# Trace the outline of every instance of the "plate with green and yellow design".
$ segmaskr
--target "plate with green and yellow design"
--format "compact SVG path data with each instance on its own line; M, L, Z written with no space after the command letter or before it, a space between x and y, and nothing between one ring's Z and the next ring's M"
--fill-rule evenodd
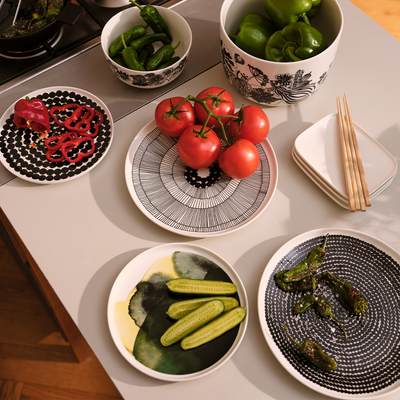
M120 273L113 285L108 302L108 324L113 341L123 357L134 367L140 371L155 378L167 381L184 381L198 378L206 375L225 364L238 348L244 336L247 325L247 316L239 325L213 340L198 347L188 350L183 350L179 342L167 347L161 344L160 339L164 332L176 322L167 315L168 306L177 301L200 297L195 295L171 293L166 283L175 278L184 278L230 282L237 286L237 292L232 296L236 298L240 306L248 310L247 296L240 278L232 267L222 258L215 253L203 247L191 244L173 243L155 247L143 252L128 263Z

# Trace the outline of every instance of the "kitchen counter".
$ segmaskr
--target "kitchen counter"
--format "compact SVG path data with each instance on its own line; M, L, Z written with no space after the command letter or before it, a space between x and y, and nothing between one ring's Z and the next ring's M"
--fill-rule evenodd
M125 185L124 164L126 155L133 138L153 117L154 109L161 99L177 95L196 94L205 88L213 85L229 89L237 105L250 103L231 88L218 61L219 53L218 20L221 0L202 1L204 18L191 9L196 0L188 0L177 7L193 28L207 30L207 40L195 38L188 68L180 79L167 87L150 93L125 86L114 78L102 55L100 46L96 46L63 64L1 95L0 113L17 99L35 89L59 85L79 87L99 96L110 109L115 122L114 141L104 160L88 174L70 182L56 185L37 185L15 178L0 186L0 206L120 392L125 399L210 399L310 400L326 398L295 380L275 358L263 337L257 315L257 292L261 276L270 258L287 241L300 234L318 228L345 228L361 231L381 240L400 253L400 208L398 204L400 185L397 176L389 187L373 200L372 205L365 213L350 213L329 199L297 166L290 155L296 137L315 122L336 110L336 98L345 92L349 100L353 119L392 154L398 162L400 158L400 115L398 110L400 43L360 11L347 0L339 0L345 16L345 28L336 59L325 82L318 92L306 101L293 106L264 108L272 124L268 138L278 158L279 178L277 190L270 204L256 220L238 231L214 238L194 239L172 233L150 222L134 204ZM155 380L130 367L113 344L107 325L107 303L111 288L118 275L128 262L145 250L161 244L175 242L197 244L217 253L231 264L245 284L249 302L248 329L240 348L226 364L210 375L193 381L172 383ZM372 57L370 48L381 48L380 57ZM398 392L381 398L391 400L398 399Z

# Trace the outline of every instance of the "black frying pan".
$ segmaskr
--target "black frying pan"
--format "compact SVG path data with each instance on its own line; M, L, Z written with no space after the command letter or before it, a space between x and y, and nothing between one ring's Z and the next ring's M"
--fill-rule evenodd
M60 14L49 24L35 31L22 36L18 36L10 38L1 37L1 35L12 23L17 8L18 0L5 0L0 9L0 51L23 51L30 50L46 42L54 36L61 28L65 24L73 25L81 15L84 9L82 6L72 3L71 0L64 0L64 7ZM35 4L36 4L36 0L22 0L18 16L31 15Z

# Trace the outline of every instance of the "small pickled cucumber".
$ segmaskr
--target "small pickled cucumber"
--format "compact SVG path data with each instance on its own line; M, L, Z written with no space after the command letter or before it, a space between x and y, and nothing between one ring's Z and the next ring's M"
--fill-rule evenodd
M161 344L165 347L172 345L202 326L206 324L221 314L224 310L224 303L220 300L216 299L208 302L193 311L180 319L167 329L160 339Z
M238 306L223 314L205 325L201 327L191 334L182 339L181 344L182 349L186 350L194 348L209 342L217 338L226 332L232 329L240 323L242 322L246 315L246 309Z
M233 283L221 281L203 280L196 279L176 278L178 279L173 279L167 282L167 286L169 290L175 293L195 294L200 295L230 295L236 293L237 287Z
M218 299L223 302L225 307L225 312L239 305L238 301L232 297L227 297L221 296L219 297L215 296L213 297L207 297L185 300L176 302L171 304L167 311L168 316L173 319L179 319L188 314L205 303L212 300Z

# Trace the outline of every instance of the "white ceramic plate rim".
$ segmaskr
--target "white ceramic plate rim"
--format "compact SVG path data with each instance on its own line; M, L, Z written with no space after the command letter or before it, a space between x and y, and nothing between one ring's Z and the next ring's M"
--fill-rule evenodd
M2 153L0 151L0 160L4 167L15 176L24 180L32 183L49 185L50 184L56 184L68 182L83 176L89 172L100 163L108 152L111 146L114 135L114 126L112 116L108 108L103 101L91 93L82 89L65 86L55 86L36 90L20 97L21 99L26 97L33 98L44 93L61 91L74 92L80 95L84 95L91 100L97 103L108 117L110 124L110 141L106 149L98 161L89 168L79 174L61 180L53 181L41 181L27 177L21 174L20 174L10 167L4 158ZM2 127L6 118L9 118L14 112L14 108L15 104L19 99L18 99L6 110L0 120L0 126Z
M400 389L400 381L399 381L387 388L373 393L358 395L345 394L324 388L310 381L299 374L283 355L270 334L265 318L264 309L265 291L272 272L281 259L292 249L310 239L320 236L324 236L328 233L334 235L344 235L354 237L369 243L383 251L391 257L398 263L400 263L400 254L387 244L372 236L359 231L349 229L337 228L322 228L303 233L295 237L287 242L279 248L269 261L262 275L259 286L257 303L258 307L258 316L262 331L266 341L272 352L278 361L286 370L289 373L300 382L311 389L322 394L335 398L348 400L355 399L375 399L392 393Z
M132 180L132 167L135 154L141 142L148 132L156 128L156 124L155 120L152 120L142 128L133 140L127 154L125 164L125 178L128 190L133 200L142 213L153 222L163 228L174 233L185 236L198 238L213 237L224 235L238 230L246 226L260 216L269 204L273 197L276 191L278 180L278 167L276 155L268 139L264 140L261 144L268 158L270 173L270 182L267 194L263 202L255 213L244 222L232 228L221 231L208 233L209 232L188 232L177 229L165 224L161 221L151 215L142 204L136 193Z
M108 301L107 312L108 324L113 341L122 356L134 367L143 373L157 379L176 382L185 381L196 379L207 375L219 368L226 363L235 352L243 340L247 326L249 314L247 295L243 284L239 276L230 264L224 259L210 250L198 245L181 243L170 243L151 248L143 252L130 261L122 270L116 279L111 290ZM123 345L119 337L114 318L114 309L115 303L126 300L127 296L142 279L152 264L161 258L172 254L176 251L180 251L196 253L207 258L216 263L219 267L225 271L236 286L240 305L247 309L247 315L244 321L240 324L237 336L229 351L217 362L213 365L201 371L195 373L179 375L172 375L155 371L145 366L136 360L127 350Z

